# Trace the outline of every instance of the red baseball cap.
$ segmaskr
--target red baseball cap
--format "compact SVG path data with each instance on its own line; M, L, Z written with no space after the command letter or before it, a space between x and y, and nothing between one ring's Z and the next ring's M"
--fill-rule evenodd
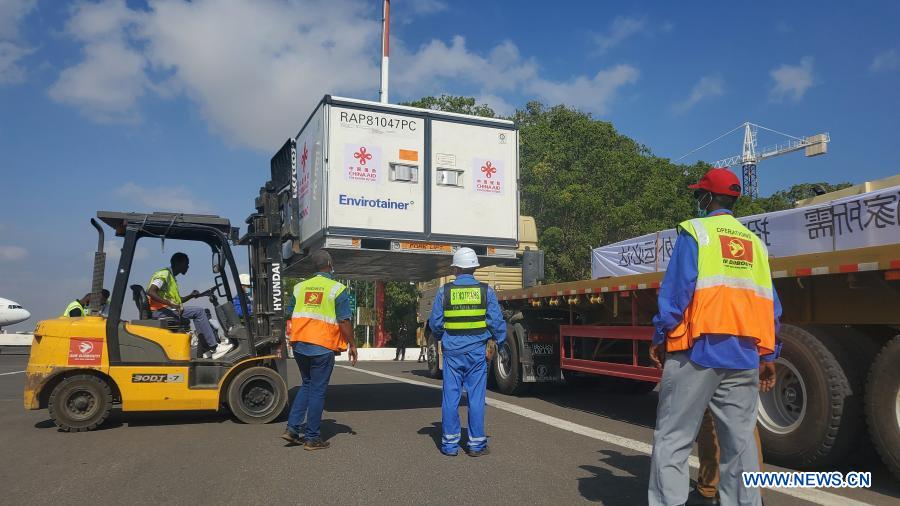
M738 197L741 193L741 188L740 183L736 175L727 168L713 168L704 175L697 184L689 185L689 189L702 189L712 193Z

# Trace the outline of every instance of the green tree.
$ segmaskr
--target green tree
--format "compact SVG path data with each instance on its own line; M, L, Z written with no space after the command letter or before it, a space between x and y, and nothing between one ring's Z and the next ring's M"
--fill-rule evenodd
M739 216L747 216L755 214L784 210L794 208L797 201L816 196L816 189L828 193L852 186L848 181L835 184L824 182L817 183L804 183L792 185L788 190L780 190L768 197L763 197L755 199L740 198L735 209L735 214Z
M408 329L411 331L416 328L416 314L418 294L414 285L407 282L387 282L385 285L385 306L384 325L386 330L395 338L398 336L398 330L401 323L406 323Z
M403 103L401 105L434 110L486 117L498 117L492 108L485 104L478 104L475 98L469 97L445 95L438 97L423 97L417 100Z
M669 160L653 156L648 148L617 132L609 122L595 120L588 114L563 106L548 107L533 101L517 112L515 119L520 129L520 160L522 213L535 217L539 227L539 242L544 253L547 282L582 279L590 275L590 248L673 226L693 213L693 201L685 186L697 180L708 167L705 163L689 166L672 164Z

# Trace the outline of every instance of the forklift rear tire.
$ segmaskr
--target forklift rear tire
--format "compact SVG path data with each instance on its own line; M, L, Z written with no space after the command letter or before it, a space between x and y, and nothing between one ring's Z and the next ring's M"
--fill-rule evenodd
M112 392L108 382L97 376L86 374L79 374L65 378L53 388L49 398L48 409L50 417L61 430L67 432L82 432L92 430L100 426L106 419L111 411L112 401Z
M258 366L248 368L238 373L229 384L227 394L228 406L232 413L240 422L250 424L263 424L271 422L283 412L287 401L287 386L281 376L275 371L267 367Z

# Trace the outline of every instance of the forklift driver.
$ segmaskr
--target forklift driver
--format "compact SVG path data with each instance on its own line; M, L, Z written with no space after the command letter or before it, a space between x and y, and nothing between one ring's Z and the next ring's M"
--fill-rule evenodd
M189 258L185 253L177 252L170 258L170 267L158 270L151 277L147 292L149 304L153 318L170 317L183 317L192 320L196 330L208 350L201 354L202 358L218 359L228 353L234 346L230 343L218 343L206 313L202 308L190 306L183 306L182 303L202 295L196 290L187 296L181 297L179 293L175 277L180 274L187 273L189 266Z

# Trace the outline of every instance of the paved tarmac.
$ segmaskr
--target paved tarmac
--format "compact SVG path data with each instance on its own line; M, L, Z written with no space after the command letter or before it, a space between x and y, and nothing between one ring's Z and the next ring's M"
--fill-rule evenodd
M358 370L337 366L328 393L322 433L333 445L327 451L309 452L280 440L285 417L270 425L241 425L226 413L115 413L99 431L71 434L58 432L44 411L24 411L21 404L26 356L0 355L0 485L0 504L190 504L310 503L345 504L572 504L590 502L614 505L645 504L649 466L648 450L655 416L656 393L637 396L610 394L591 389L546 385L523 397L510 397L491 392L486 422L492 453L484 458L448 457L439 454L440 382L426 377L423 363L361 362ZM882 505L900 504L900 486L875 457L864 451L840 470L872 471L874 488L866 490L793 490L789 494L764 490L765 505L850 504L854 501ZM292 397L299 379L294 364L290 364Z

